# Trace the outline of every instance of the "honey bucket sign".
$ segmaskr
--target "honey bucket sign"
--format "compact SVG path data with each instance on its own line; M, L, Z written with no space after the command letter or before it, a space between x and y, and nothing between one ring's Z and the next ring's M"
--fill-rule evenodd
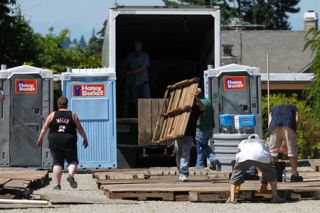
M35 79L16 79L15 82L15 93L18 94L36 94L37 92L37 80Z
M225 77L224 78L224 90L244 90L246 89L245 78L244 76L227 76Z
M105 85L103 84L76 84L72 85L72 96L75 97L100 97L105 96Z

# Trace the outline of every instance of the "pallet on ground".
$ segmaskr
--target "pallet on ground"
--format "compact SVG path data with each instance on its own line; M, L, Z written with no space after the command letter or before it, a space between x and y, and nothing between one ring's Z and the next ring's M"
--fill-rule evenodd
M21 197L28 197L30 194L30 189L38 188L42 186L49 176L49 172L46 170L38 170L35 168L26 168L10 167L8 168L0 168L0 195L1 199L11 199Z
M96 180L99 187L110 199L114 199L149 200L178 201L209 202L224 202L229 196L230 185L229 182L229 172L219 172L207 170L199 175L196 169L190 167L190 175L187 182L181 182L178 175L165 175L168 168L153 168L146 169L146 173L155 174L147 178L143 179L139 179L123 180L119 179L115 180ZM302 172L300 173L304 178L304 182L290 182L290 177L286 178L288 182L278 183L278 191L280 195L288 200L319 199L320 189L320 175L316 172ZM238 202L250 201L268 202L272 198L270 185L268 185L268 193L258 193L261 184L259 180L247 180L241 186L241 190L238 196Z

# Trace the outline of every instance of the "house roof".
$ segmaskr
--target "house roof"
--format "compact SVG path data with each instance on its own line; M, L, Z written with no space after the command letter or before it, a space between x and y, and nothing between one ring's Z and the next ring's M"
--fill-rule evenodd
M221 45L233 45L232 50L232 55L240 58L241 42L242 44L242 62L241 64L253 67L259 67L261 73L267 73L269 68L269 73L295 73L308 72L308 69L312 63L313 59L310 48L303 51L305 43L304 38L306 31L273 30L245 30L241 31L225 30L221 32ZM222 58L221 63L223 66L223 46L221 49L222 53Z

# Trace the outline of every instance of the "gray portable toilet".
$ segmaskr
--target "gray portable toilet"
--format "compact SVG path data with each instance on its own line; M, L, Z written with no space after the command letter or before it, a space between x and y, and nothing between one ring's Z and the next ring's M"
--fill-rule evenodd
M117 164L116 115L116 94L115 90L116 80L116 74L113 68L97 68L95 69L68 69L67 72L61 74L62 86L62 94L69 99L69 104L68 108L77 114L82 125L87 135L89 145L85 150L82 145L82 138L78 133L78 152L79 164L78 169L116 168Z
M215 128L214 126L213 144L211 145L215 152L216 156L217 170L224 170L229 171L233 170L233 166L238 145L242 140L247 139L249 135L253 133L258 134L261 139L262 137L262 120L261 87L261 81L260 68L246 66L235 64L231 64L221 67L209 69L204 72L204 82L206 97L212 100L214 110ZM246 130L247 129L252 130L249 132L243 131L242 129ZM246 126L249 122L251 126Z
M37 167L50 168L52 163L48 147L48 141L46 136L44 139L44 145L39 149L36 144L43 124L46 118L53 109L53 75L51 71L35 67L24 65L8 69L2 64L0 74L0 85L6 94L4 103L0 103L0 108L1 112L0 117L0 148L1 152L0 167Z

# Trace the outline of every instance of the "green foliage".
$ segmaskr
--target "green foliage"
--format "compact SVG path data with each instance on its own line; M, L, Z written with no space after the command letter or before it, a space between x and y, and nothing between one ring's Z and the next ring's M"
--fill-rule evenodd
M53 28L49 28L49 33L44 36L44 37L39 34L34 35L37 39L37 51L38 53L36 59L32 63L33 66L46 68L51 70L57 73L65 72L68 67L77 68L94 68L101 67L102 63L101 48L98 43L90 44L86 47L82 48L78 45L74 47L66 48L68 49L63 48L63 43L69 34L68 30L62 30L59 35L53 35Z
M320 124L320 114L318 113L320 109L320 52L320 31L315 28L311 28L305 35L305 45L304 50L310 48L312 52L312 56L314 57L313 63L311 69L314 75L312 82L308 85L304 93L306 95L308 104L312 107L313 111L313 115L310 119L308 124L306 124L306 128L310 128L307 131L311 133L309 136L315 143L310 145L313 147L317 147L317 150L311 153L316 156L316 153L319 159L319 151L320 147L319 143L320 137L318 131ZM310 144L306 144L307 146Z
M164 4L170 6L200 6L207 5L220 6L221 12L221 21L223 25L227 25L230 18L238 18L242 17L245 23L265 25L265 29L278 30L288 30L292 28L288 22L288 13L298 13L301 9L296 7L301 0L163 0Z
M312 54L314 58L311 70L313 72L314 76L312 83L308 85L306 91L305 89L305 94L307 97L308 101L315 111L319 112L320 108L320 55L320 31L314 28L311 28L307 33L305 36L305 45L304 49L305 51L307 48L311 48ZM320 115L319 113L314 115L315 123L319 128L320 126Z
M14 6L17 1L11 0L0 0L0 27L1 31L0 36L0 57L1 63L5 64L9 67L18 66L22 65L24 62L32 60L36 54L35 48L36 44L33 35L33 29L29 25L29 24L20 14L18 10Z
M271 94L270 97L271 108L283 104L293 104L298 108L299 114L297 133L299 152L299 158L304 159L312 159L320 157L319 148L320 150L320 134L318 133L318 129L313 123L313 119L316 113L304 100L298 100L296 93L291 96L287 96L284 94ZM262 100L262 122L264 135L263 138L267 138L268 124L268 97L263 95Z
M101 67L102 63L102 58L101 53L103 38L103 32L98 32L101 35L99 39L95 37L87 47L83 49L78 45L74 47L65 49L63 45L68 38L69 30L62 30L59 35L53 35L53 28L49 28L49 33L44 36L38 33L34 33L28 22L20 14L18 5L15 8L16 0L0 0L0 27L1 31L0 36L0 62L10 67L20 66L24 64L43 68L51 70L55 73L65 72L68 67L78 68L83 68L87 67L92 68Z

